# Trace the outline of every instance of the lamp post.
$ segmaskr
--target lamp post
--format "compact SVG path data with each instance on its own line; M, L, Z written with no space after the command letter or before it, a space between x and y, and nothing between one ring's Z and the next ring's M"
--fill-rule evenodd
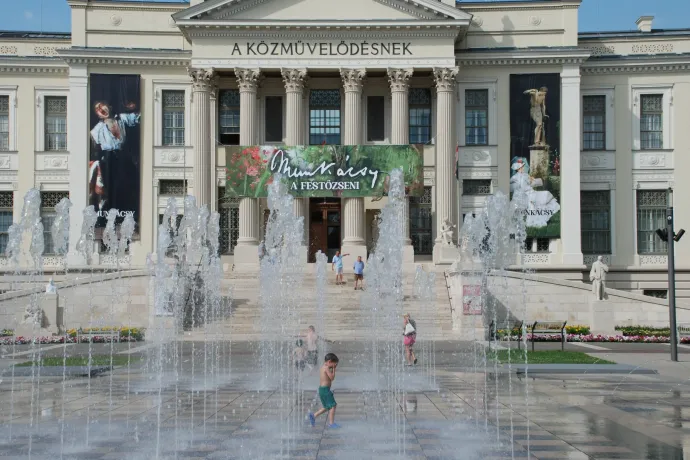
M657 229L656 232L660 239L667 242L668 256L668 300L669 310L670 332L671 360L677 362L678 358L676 315L675 281L674 243L681 239L685 232L682 228L677 235L674 231L673 196L673 190L669 186L667 194L666 229Z

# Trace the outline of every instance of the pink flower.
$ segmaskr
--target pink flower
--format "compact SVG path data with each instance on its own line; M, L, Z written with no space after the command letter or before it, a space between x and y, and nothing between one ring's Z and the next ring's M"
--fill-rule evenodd
M254 166L249 166L246 171L246 174L252 177L254 177L258 176L259 172L259 171L258 167Z

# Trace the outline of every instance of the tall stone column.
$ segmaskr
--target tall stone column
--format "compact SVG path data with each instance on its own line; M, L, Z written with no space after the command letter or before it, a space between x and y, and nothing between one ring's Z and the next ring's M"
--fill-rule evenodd
M581 248L580 185L580 122L581 118L580 75L580 65L564 65L561 75L561 169L566 174L561 174L561 212L562 265L580 266L584 263Z
M211 132L210 102L211 92L215 83L213 69L189 69L189 74L192 80L193 107L192 111L191 142L194 148L193 181L193 193L198 206L207 205L211 210L211 191L214 175L211 170L211 149L212 145Z
M259 225L259 204L257 198L241 198L239 206L239 221L240 226L237 244L234 251L235 263L238 267L255 268L258 263ZM235 69L236 76L240 93L240 145L254 145L257 141L258 128L257 123L257 94L260 75L260 69Z
M451 263L457 258L455 247L448 248L443 246L440 231L446 219L453 223L458 222L454 217L454 196L456 195L454 179L455 155L457 141L455 133L455 103L457 67L453 68L437 68L433 71L437 91L436 138L436 228L437 233L433 253L434 263Z
M281 72L285 87L286 93L286 142L287 146L302 145L304 142L303 138L304 128L304 90L307 77L307 73L306 69L281 69ZM300 250L300 257L305 264L307 261L307 246L309 239L309 198L295 198L293 206L295 215L304 219L304 239L303 244Z
M363 81L366 75L366 69L340 69L345 92L344 125L344 145L359 145L362 140L362 93ZM365 237L365 215L364 198L358 197L354 198L344 198L343 203L343 234L342 251L352 257L348 262L353 262L359 256L366 261L367 251Z
M388 69L388 76L390 84L392 99L392 126L391 143L395 145L409 145L409 81L413 73L413 69ZM409 197L406 197L403 215L404 234L403 245L403 263L414 263L414 251L410 237L409 206Z

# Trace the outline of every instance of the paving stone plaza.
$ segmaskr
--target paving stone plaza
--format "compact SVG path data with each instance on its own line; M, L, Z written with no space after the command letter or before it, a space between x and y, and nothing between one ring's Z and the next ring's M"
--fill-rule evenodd
M682 459L686 457L688 405L687 356L682 353L676 376L661 369L659 375L538 375L525 379L493 367L474 369L471 343L438 342L435 349L436 371L422 364L405 370L403 386L409 390L396 395L372 387L371 377L360 373L358 363L360 356L357 343L337 342L331 345L342 361L333 387L338 403L336 418L342 429L327 429L322 418L314 429L303 418L316 403L317 374L305 373L301 391L263 390L257 366L256 344L245 342L218 344L223 363L212 374L198 367L207 348L200 342L178 342L181 357L178 372L159 374L148 368L152 345L114 344L113 353L132 357L132 363L91 378L53 376L12 378L8 364L30 358L29 346L2 349L0 457L16 459L153 459L252 459L275 458L316 459L403 458L426 459ZM635 359L649 366L667 359L662 345L649 345L646 355L628 353L619 347L598 352L610 359ZM86 355L90 345L42 346L41 356ZM93 344L91 353L101 355L110 352L110 344Z

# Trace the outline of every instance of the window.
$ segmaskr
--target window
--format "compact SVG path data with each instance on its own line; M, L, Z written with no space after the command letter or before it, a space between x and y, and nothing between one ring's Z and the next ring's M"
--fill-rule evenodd
M44 98L45 104L45 151L63 151L67 150L67 98L63 96L48 96Z
M159 185L159 195L164 196L186 196L186 188L184 180L175 180L167 179L165 180L160 180Z
M0 151L9 151L9 96L5 95L0 97Z
M488 145L488 89L474 89L472 90L465 90L465 145Z
M525 252L550 253L550 238L541 238L527 237L525 240L525 244L524 248Z
M220 254L224 254L229 255L233 254L239 235L239 199L235 198L225 198L225 187L218 187L220 221L219 250Z
M367 142L381 141L385 141L385 100L384 96L369 96L367 99Z
M463 195L487 195L491 194L491 179L466 179L462 181Z
M663 289L645 289L647 290L643 290L643 295L657 298L662 299L667 299L668 291L669 290Z
M283 143L283 100L282 96L266 96L265 101L265 140L268 142L274 142Z
M340 90L312 90L310 93L310 99L309 103L310 109L309 140L310 145L318 145L323 144L336 145L341 143L341 101Z
M409 214L410 236L415 254L432 254L433 248L432 221L432 198L431 187L424 187L424 191L422 195L418 197L410 197L410 203Z
M599 191L581 191L581 248L583 254L592 254L596 255L605 254L611 254L611 230L610 199L611 193L607 190Z
M606 150L606 95L592 95L583 97L583 150Z
M171 218L169 235L170 237L170 242L166 251L166 257L172 257L175 249L175 238L177 234L177 231L184 215L178 214L175 218L174 223ZM159 225L163 225L164 214L159 214Z
M641 149L663 149L663 94L648 94L646 95L641 95L640 128L640 142Z
M637 222L638 254L666 254L667 250L666 242L662 241L656 234L656 230L666 228L666 217L667 191L663 190L637 190Z
M5 255L9 239L8 231L13 222L13 192L9 191L2 191L0 194L0 257Z
M220 90L219 103L219 138L221 145L240 145L240 95L239 90L235 89Z
M54 246L52 236L52 226L56 216L55 206L64 198L69 198L69 192L41 192L41 208L40 212L41 216L41 220L44 228L44 255L48 255L55 254L56 249Z
M185 90L165 90L162 92L163 98L163 145L168 146L185 146Z
M428 88L411 88L409 91L409 130L410 144L427 144L431 142L431 90Z

